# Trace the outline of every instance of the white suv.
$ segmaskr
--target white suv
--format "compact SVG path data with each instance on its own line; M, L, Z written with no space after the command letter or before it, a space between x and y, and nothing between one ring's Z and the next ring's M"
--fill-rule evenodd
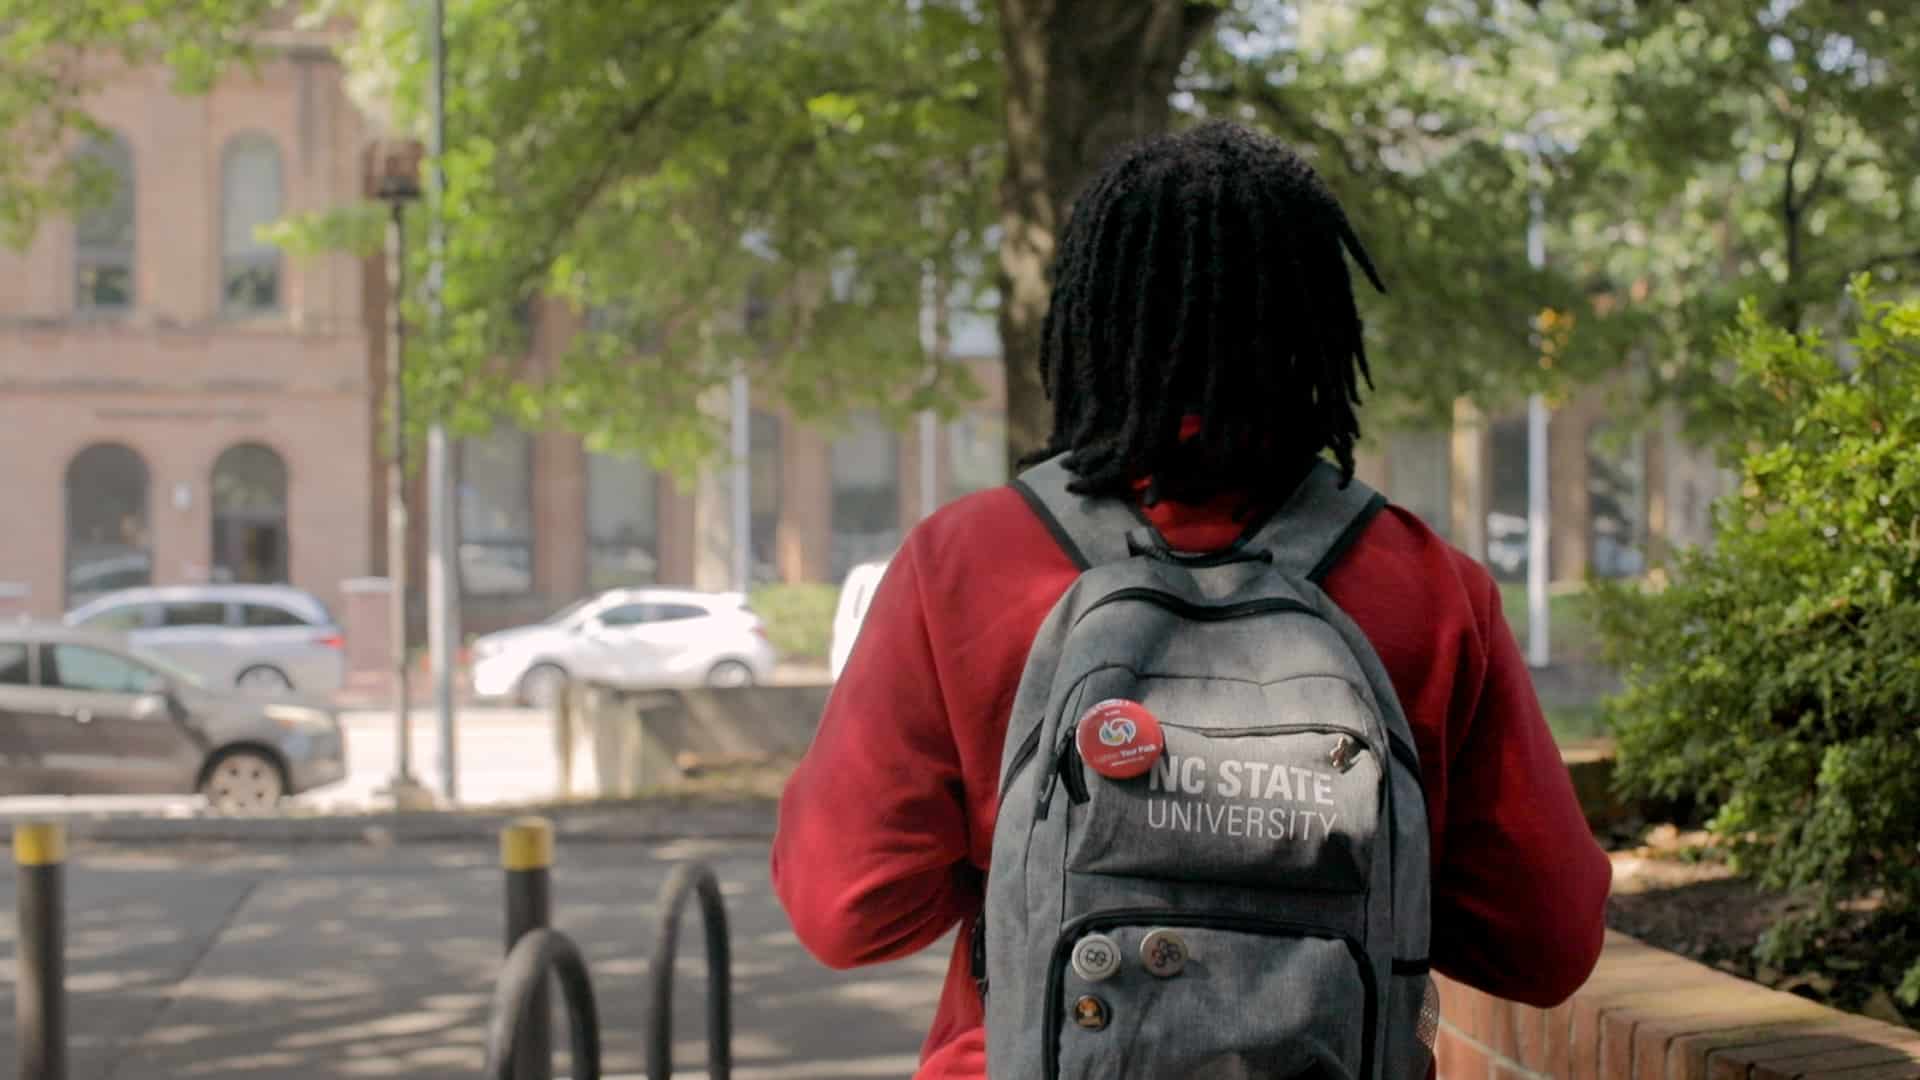
M471 646L473 692L481 698L509 698L529 706L550 707L575 677L634 687L693 686L746 686L771 679L777 659L761 620L748 608L743 594L653 588L612 590L572 604L544 622L481 636Z
M886 560L858 564L849 573L839 594L833 628L830 662L831 678L836 682L844 670L873 598L889 564Z

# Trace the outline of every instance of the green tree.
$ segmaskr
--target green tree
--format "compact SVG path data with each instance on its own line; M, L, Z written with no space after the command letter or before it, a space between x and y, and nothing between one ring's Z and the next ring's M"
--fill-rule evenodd
M1920 751L1913 724L1920 701L1920 433L1920 301L1886 302L1868 292L1864 276L1851 293L1858 325L1845 345L1831 344L1819 329L1795 335L1750 302L1719 351L1735 369L1727 393L1729 422L1744 451L1742 487L1716 507L1716 546L1680 556L1663 590L1605 585L1596 593L1598 625L1608 654L1626 673L1626 690L1607 707L1618 742L1618 780L1630 794L1694 798L1714 813L1710 824L1740 866L1768 887L1809 891L1818 902L1804 917L1782 924L1762 942L1762 960L1775 964L1817 963L1816 938L1843 920L1843 904L1877 894L1888 920L1910 925L1920 898ZM1920 1000L1920 955L1906 955L1906 1000Z
M1581 150L1568 177L1568 196L1579 208L1570 245L1592 272L1620 290L1648 348L1647 387L1655 394L1680 399L1700 423L1724 428L1730 422L1726 364L1716 364L1713 338L1747 297L1757 298L1762 315L1784 328L1839 327L1848 316L1845 285L1855 273L1873 270L1890 289L1908 288L1920 277L1915 211L1920 201L1920 7L1897 0L1706 0L1678 5L1606 0L1586 6L1607 50L1622 59L1607 96L1612 117Z
M1580 319L1546 367L1531 327L1543 310L1587 313L1605 282L1594 283L1563 227L1582 209L1564 192L1570 160L1607 120L1607 95L1622 60L1601 45L1599 29L1558 8L1460 3L1410 4L1395 0L1348 0L1309 8L1254 4L1229 14L1215 40L1199 51L1184 87L1195 115L1224 115L1258 124L1302 148L1340 197L1393 291L1389 298L1362 297L1382 399L1372 418L1389 422L1444 420L1462 395L1494 408L1536 389L1552 390L1617 367L1640 330L1619 319ZM1539 189L1551 235L1546 269L1536 270L1526 261L1530 195Z
M1397 402L1437 414L1459 393L1513 393L1565 373L1542 370L1527 325L1539 308L1585 302L1570 276L1531 271L1524 259L1527 155L1504 140L1514 121L1517 79L1539 109L1559 102L1563 141L1595 123L1579 93L1606 73L1590 54L1574 65L1553 54L1558 28L1484 0L1351 0L1310 10L1286 3L1068 2L933 0L879 9L866 0L658 2L619 17L599 3L468 0L453 7L448 28L457 77L451 96L448 212L458 223L448 254L446 335L415 388L433 411L461 410L477 425L503 410L687 461L713 440L695 404L745 357L758 380L817 417L864 405L907 411L966 395L964 378L934 374L915 343L922 272L933 271L965 303L996 309L1005 346L1012 450L1034 446L1048 422L1033 368L1053 240L1077 189L1116 145L1208 114L1237 114L1305 144L1345 196L1401 289L1368 307L1385 340L1382 365ZM351 59L374 99L393 101L400 126L418 126L423 75L418 7L398 0L339 0L363 30ZM580 337L559 370L526 371L511 312L536 290L594 311L615 305L649 322L651 351L637 352L620 319ZM748 292L766 300L754 326L733 317ZM1490 66L1460 90L1463 55ZM1611 365L1620 349L1595 346L1580 354Z
M898 414L967 397L968 381L916 347L924 277L950 302L997 313L1005 345L1013 450L1033 447L1047 423L1032 369L1054 235L1086 177L1116 144L1203 116L1233 114L1302 144L1342 196L1389 276L1393 296L1365 300L1391 416L1440 413L1463 392L1487 401L1616 367L1637 347L1671 389L1704 372L1697 329L1769 274L1785 298L1833 296L1843 271L1903 256L1882 240L1907 220L1913 150L1912 59L1894 45L1914 16L1841 0L1778 0L1760 17L1739 0L1676 5L1489 0L997 0L650 0L457 0L449 5L448 248L440 336L410 369L419 414L474 429L506 414L528 425L567 424L602 444L647 447L663 462L690 462L714 446L714 426L698 404L741 364L807 416L872 405ZM93 47L174 59L201 78L238 50L248 23L293 10L271 0L86 1L75 18L17 0L9 51L54 82L72 50ZM319 12L358 27L347 57L363 101L378 104L400 132L423 128L425 5L408 0L319 0ZM1761 75L1783 78L1809 115L1795 184L1798 233L1767 228L1776 199L1753 180L1774 168ZM587 323L557 366L531 370L521 313L536 294L553 298L548 312ZM57 99L59 124L85 125L78 92L59 96L28 79L0 109L24 131ZM378 236L363 208L281 230L294 247ZM1525 264L1526 195L1540 183L1554 228L1546 273ZM0 170L3 220L31 221L59 185L24 186ZM1573 313L1572 332L1544 363L1528 324L1544 308ZM1772 42L1785 33L1815 75L1799 82ZM1688 63L1700 54L1745 58L1725 69ZM1845 53L1879 25L1878 53Z

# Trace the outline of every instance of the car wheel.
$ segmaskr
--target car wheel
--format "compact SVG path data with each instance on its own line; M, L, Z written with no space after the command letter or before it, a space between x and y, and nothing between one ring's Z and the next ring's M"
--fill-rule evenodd
M286 781L279 764L264 753L250 750L235 750L222 754L213 761L201 783L201 794L216 811L227 813L258 813L274 809L286 793Z
M756 680L753 670L746 664L740 661L728 660L716 664L708 673L707 684L712 687L725 688L736 688L753 686Z
M236 678L235 683L236 687L243 690L259 692L281 692L293 690L293 685L289 677L279 669L270 665L256 665L243 670Z
M569 675L564 669L552 664L541 664L535 666L522 677L519 688L519 697L523 705L541 709L550 709L556 706L568 689L571 680Z

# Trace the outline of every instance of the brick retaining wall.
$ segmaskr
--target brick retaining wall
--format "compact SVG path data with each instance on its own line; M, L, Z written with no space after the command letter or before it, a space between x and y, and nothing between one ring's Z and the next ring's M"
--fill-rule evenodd
M1609 931L1601 963L1584 988L1557 1009L1543 1010L1491 997L1440 977L1442 1021L1437 1051L1439 1080L1767 1080L1819 1077L1834 1080L1915 1080L1920 1077L1920 1031L1834 1010L1794 995L1772 990Z

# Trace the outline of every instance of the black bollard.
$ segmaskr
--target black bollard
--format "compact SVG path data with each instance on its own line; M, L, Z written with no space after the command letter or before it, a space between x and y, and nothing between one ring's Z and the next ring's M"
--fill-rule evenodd
M19 1050L19 1080L67 1080L66 996L64 982L64 865L66 857L66 830L61 824L40 823L15 826L14 851L17 866L18 972L16 991L16 1027Z
M548 929L551 922L550 872L553 858L553 833L550 821L531 816L512 822L501 833L501 857L505 878L506 914L506 949L509 954L522 937L536 930ZM543 972L540 985L534 992L529 1021L514 1054L513 1076L518 1080L551 1080L552 1047L550 997Z

